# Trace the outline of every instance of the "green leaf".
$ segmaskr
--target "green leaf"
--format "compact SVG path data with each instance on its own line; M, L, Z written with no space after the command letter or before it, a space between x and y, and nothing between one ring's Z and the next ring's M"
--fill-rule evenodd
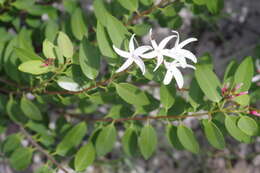
M57 22L53 21L54 20L50 20L46 23L45 34L46 39L47 39L52 42L54 41L59 30L59 26L58 26Z
M129 127L125 132L122 138L122 143L123 149L126 154L127 155L131 157L133 157L137 154L138 144L138 137L136 131L133 127Z
M224 76L224 82L228 82L229 78L233 78L234 75L238 65L237 61L233 60L231 61L230 62L226 68Z
M77 171L84 171L88 166L92 164L95 159L95 155L96 155L95 149L92 143L90 141L89 143L80 148L75 157L74 164L76 172Z
M238 121L238 123L237 124L240 129L246 134L250 136L253 136L257 134L258 132L258 126L255 120L251 118L246 116L242 116Z
M125 101L130 104L141 106L150 104L150 103L149 99L145 93L135 86L127 83L118 83L120 84L116 84L116 90L119 96Z
M87 30L88 32L84 17L83 16L82 12L80 8L77 8L73 13L71 17L71 26L72 32L76 39L77 38L78 40L82 40L82 39L84 35L86 36L87 34Z
M42 58L33 52L32 51L20 48L14 48L14 50L17 56L19 57L22 62L28 61L31 60L41 60Z
M222 133L221 132L215 124L211 121L207 120L204 120L202 121L204 129L205 136L206 134L207 139L212 146L218 149L224 149L225 147L225 140Z
M51 70L52 72L52 68L48 66L42 66L44 65L43 61L39 60L30 60L25 62L20 65L19 65L18 69L23 72L28 73L35 75L38 75L50 72Z
M28 120L27 119L21 111L19 104L12 98L14 97L11 97L7 103L6 106L6 111L11 120L18 123L24 123Z
M216 14L219 13L219 12L221 9L223 5L223 0L206 0L206 5L208 9L212 14Z
M184 126L185 125L181 125L177 127L177 135L179 140L183 146L184 148L193 153L199 153L199 145L194 135L193 131L189 128Z
M232 100L239 104L243 106L246 106L250 104L250 96L248 95L243 95L236 97Z
M64 33L63 32L59 32L59 34L57 40L59 50L61 51L63 56L67 58L72 58L73 54L73 45L71 41L68 36Z
M148 124L142 128L140 136L139 135L138 145L140 149L141 153L146 160L150 158L155 151L157 146L157 136L156 132L152 126Z
M219 102L221 99L221 92L220 83L218 78L212 70L206 65L199 65L196 67L195 76L197 81L200 87L204 93L211 101L215 102Z
M37 169L36 170L34 173L54 173L54 171L46 165L42 166Z
M154 2L154 0L140 0L140 2L146 6L149 6L153 4Z
M133 11L137 11L138 7L138 0L118 0L118 1L124 8L129 10L130 11L135 12Z
M32 102L29 100L24 96L21 100L20 107L21 105L21 109L26 116L30 119L35 120L42 120L42 115L40 111L36 105Z
M19 135L17 134L13 134L9 136L8 136L4 142L2 146L3 150L3 152L7 154L14 151L16 149L21 146L21 139Z
M85 122L82 122L73 127L65 136L62 140L57 147L56 152L58 154L62 156L65 156L68 151L74 147L78 146L82 140L85 135L87 131L87 127Z
M202 91L199 86L197 81L196 78L193 78L190 85L188 96L188 100L192 106L193 108L197 108L199 105L203 103L203 97L204 95Z
M85 76L92 80L96 78L99 72L100 66L100 57L99 52L96 47L93 46L84 38L81 44L80 45L80 49L79 60L81 69Z
M179 150L183 150L184 148L181 143L177 135L177 127L172 125L167 125L166 130L166 136L169 143L175 148Z
M33 155L32 149L28 148L25 148L21 147L19 148L13 152L13 153L10 158L10 163L12 167L18 171L21 171L25 169L30 165L32 158L32 153Z
M116 58L117 56L113 50L111 46L112 45L109 40L108 36L103 25L99 22L98 21L97 28L97 32L96 30L97 38L98 46L102 54L105 56L113 58Z
M110 124L102 129L100 133L98 135L95 146L96 147L96 151L98 156L103 156L110 152L113 148L116 141L116 130L114 126L114 124Z
M106 26L108 21L107 20L108 16L110 15L107 11L105 7L104 1L102 0L94 0L93 4L94 10L95 15L98 21L99 22L104 26Z
M118 20L118 19L111 15L108 15L107 18L107 26L108 33L112 42L116 47L120 48L123 43L123 42L128 34L127 28L123 25L121 21Z
M235 139L240 142L249 143L252 141L251 137L249 136L241 130L239 129L237 125L238 117L232 116L226 116L225 119L225 126L230 135Z
M248 91L251 85L251 81L254 73L254 67L252 57L246 57L243 61L238 67L235 74L234 79L235 84L237 84L244 83L238 91Z
M45 39L43 43L43 50L42 48L43 52L43 53L46 58L50 58L55 59L56 57L54 50L55 46L53 43L46 39Z
M142 36L148 33L151 27L151 25L143 23L142 24L138 24L134 25L132 29L135 34L139 36Z
M74 11L77 7L79 2L74 0L64 0L66 1L62 1L64 8L67 12L71 13L75 12Z
M198 5L204 5L205 4L207 0L193 0L194 3Z
M176 90L174 86L175 85L161 85L160 88L160 99L162 104L167 111L170 107L172 107L175 101L176 94Z

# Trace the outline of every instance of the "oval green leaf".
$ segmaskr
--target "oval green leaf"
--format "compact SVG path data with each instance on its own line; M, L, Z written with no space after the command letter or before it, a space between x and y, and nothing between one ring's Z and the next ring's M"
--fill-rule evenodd
M200 87L204 93L208 98L209 99L214 102L219 102L221 99L222 98L221 93L220 83L218 78L214 72L206 65L199 65L196 67L195 76L197 81Z
M166 136L168 141L172 146L178 150L183 150L184 148L180 141L179 140L178 136L177 135L177 127L173 125L168 125L166 128Z
M83 16L82 12L80 8L77 8L73 13L71 17L71 26L72 32L76 39L77 38L78 40L82 40L82 39L85 34L86 37L87 33L87 28L84 17Z
M42 120L42 115L39 109L34 103L29 100L24 96L21 100L21 101L20 105L21 109L26 116L30 119L35 120Z
M175 85L161 85L160 88L160 99L162 104L167 111L170 107L172 107L175 101L176 94L176 90L174 86Z
M177 127L177 135L179 140L183 146L184 148L193 153L199 153L199 145L194 135L193 131L189 128L183 125L181 125Z
M88 39L83 38L82 42L80 45L79 61L81 69L84 75L90 79L92 79L92 80L96 78L99 72L100 64L100 55L98 49L90 44L90 42L86 40Z
M98 156L103 156L110 152L113 148L116 140L116 130L114 126L114 124L110 124L102 129L102 130L98 135L95 145L96 151Z
M43 43L43 53L46 58L50 58L55 59L56 57L54 50L55 46L53 43L46 39L45 39Z
M127 83L119 83L121 84L116 84L116 90L119 96L128 103L131 104L135 105L142 106L150 104L150 103L149 99L145 93L135 86L132 85Z
M73 54L73 45L69 37L63 32L59 32L57 40L59 50L61 51L63 56L67 58L72 58Z
M80 148L75 157L74 164L76 172L77 171L84 171L88 166L92 164L95 159L95 154L96 156L95 149L92 143L91 142L87 144Z
M19 171L21 171L25 169L30 165L32 158L32 153L33 155L32 149L28 148L24 148L23 147L16 149L13 153L10 158L10 163L13 168Z
M138 150L138 137L136 131L133 127L129 127L125 132L122 138L122 143L123 149L127 156L128 156L132 157L136 155Z
M118 0L118 1L124 8L129 10L130 11L136 11L138 7L138 0Z
M240 129L246 134L250 136L252 136L257 135L258 131L258 126L255 120L251 118L246 116L243 116L239 119L237 124Z
M52 72L52 68L50 67L42 66L44 65L43 61L39 60L30 60L25 62L20 65L19 65L18 69L23 72L28 73L35 75L38 75L50 72L51 70Z
M85 122L83 122L78 124L70 130L68 132L62 140L58 145L56 151L56 153L62 156L65 156L70 149L79 145L85 135L87 131L87 127Z
M152 126L151 125L147 125L142 128L140 136L138 140L138 145L142 155L146 160L150 158L155 151L157 146L157 136L156 132Z
M203 124L204 130L205 136L206 134L207 139L212 146L218 149L224 149L225 147L225 140L223 135L217 126L211 121L207 120L203 120L202 122Z
M252 141L251 137L238 128L237 123L239 118L234 116L226 116L225 119L225 126L230 135L235 139L240 142L249 143Z

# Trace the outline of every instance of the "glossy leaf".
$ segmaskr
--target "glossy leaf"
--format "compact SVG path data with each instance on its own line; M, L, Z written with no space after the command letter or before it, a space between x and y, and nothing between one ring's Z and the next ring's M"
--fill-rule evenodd
M54 51L55 45L53 43L46 39L45 41L44 39L43 46L43 50L42 48L44 56L47 58L52 58L52 59L56 58L55 52Z
M125 8L131 11L136 11L138 7L138 0L118 0L119 3Z
M136 155L138 150L137 151L138 147L138 137L136 131L133 127L129 127L125 132L122 138L122 143L123 149L127 156L131 156L132 157Z
M225 147L225 140L223 135L216 125L211 121L207 120L203 120L202 122L203 124L204 130L205 136L206 134L207 139L212 146L218 149L224 149Z
M141 133L138 140L138 145L142 155L146 160L150 158L155 151L157 146L157 136L156 132L152 126L151 125L147 125L142 128Z
M211 101L215 102L219 102L221 99L222 98L221 95L220 83L218 78L214 72L206 65L199 65L196 67L195 76L197 81L200 87L204 93Z
M71 17L71 27L73 35L79 40L83 40L82 39L85 34L86 37L87 33L87 28L84 17L83 16L82 12L80 8L77 8L73 13Z
M107 18L107 27L108 33L112 42L116 47L120 48L123 43L123 41L128 37L126 37L128 34L127 28L123 25L123 23L113 16L112 15L108 15Z
M25 169L30 165L32 158L32 149L28 148L25 148L21 147L19 148L13 152L13 153L10 158L10 163L12 167L18 171L21 171Z
M118 83L120 84L116 84L116 90L119 96L128 103L131 104L141 106L150 104L150 103L149 99L145 93L138 88L130 84L126 83Z
M35 120L42 120L42 118L43 118L41 113L38 107L32 102L24 96L21 100L20 107L21 105L21 109L26 116L30 119Z
M160 88L160 99L162 104L167 111L170 107L172 107L175 101L176 94L176 90L174 86L175 85L161 85Z
M179 139L177 135L177 127L173 125L168 125L166 128L166 136L169 143L175 148L179 150L183 150L184 148Z
M73 45L70 39L65 33L61 32L59 32L57 40L59 50L61 51L63 56L67 58L72 58L73 54Z
M79 59L81 69L85 76L89 78L90 79L95 79L97 76L99 72L100 66L100 55L96 47L92 46L88 40L84 38L80 46L80 50Z
M28 73L35 75L38 75L47 73L53 70L51 69L53 68L46 66L45 67L43 61L39 60L29 60L31 61L27 61L21 64L18 68L19 70L23 72Z
M196 138L195 137L193 132L190 128L186 127L183 125L179 125L177 128L177 135L181 144L182 144L184 148L193 153L199 153L199 145Z
M259 129L258 130L258 126L255 120L251 118L246 116L243 116L239 119L237 124L240 129L246 134L250 136L253 136L257 134Z
M109 57L113 58L117 57L113 49L112 48L112 47L105 29L103 25L99 22L98 22L97 26L97 30L96 32L97 36L97 40L99 47L100 50L103 55Z
M14 48L14 50L16 54L20 59L23 63L24 62L31 60L41 60L42 58L33 52L32 51L20 48Z
M68 132L62 140L58 145L56 151L57 154L64 156L66 155L68 151L74 147L78 146L82 140L84 136L85 136L87 131L87 127L85 122L81 122L83 123L80 123L75 126L69 131Z
M116 140L116 130L113 123L103 128L101 132L99 133L97 138L95 148L96 146L96 151L98 156L103 156L110 152L113 148Z
M254 73L254 67L252 57L246 57L238 67L235 73L234 80L235 84L237 84L244 83L238 91L248 91L251 85L251 81Z
M93 145L90 141L89 143L80 148L75 157L74 163L75 167L75 170L78 171L84 171L88 166L92 164L95 159L95 155L96 155L94 146Z
M230 135L235 139L240 142L249 143L252 141L252 140L249 135L248 135L238 128L237 123L239 118L234 116L226 116L225 119L225 126Z

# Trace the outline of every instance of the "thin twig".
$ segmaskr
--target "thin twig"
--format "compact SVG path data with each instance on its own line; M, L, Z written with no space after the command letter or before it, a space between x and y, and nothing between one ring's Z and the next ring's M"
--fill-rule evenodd
M19 124L20 129L21 131L30 142L37 150L46 156L48 160L49 160L60 169L66 173L69 173L66 169L53 158L50 154L35 141L34 140L31 135L27 132L23 126Z

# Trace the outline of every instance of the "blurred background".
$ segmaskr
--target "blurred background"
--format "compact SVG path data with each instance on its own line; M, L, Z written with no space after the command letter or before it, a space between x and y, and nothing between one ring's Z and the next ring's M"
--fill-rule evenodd
M178 13L180 18L176 19L171 23L164 23L164 19L156 21L150 21L154 29L154 35L158 41L170 33L171 29L178 29L182 40L189 37L196 37L199 41L190 45L190 49L199 57L203 55L207 52L211 54L215 69L220 78L223 77L224 71L229 61L233 59L241 60L246 56L251 56L260 59L260 0L225 0L225 4L223 9L219 15L207 15L201 14L197 15L191 12L188 6L181 8ZM179 151L171 147L167 142L164 136L164 124L158 124L156 128L160 139L159 148L152 158L147 161L140 157L132 159L123 157L120 143L117 143L114 151L105 158L98 160L96 164L88 168L87 173L260 173L260 138L259 136L253 144L242 144L229 137L227 139L227 148L222 151L213 149L207 142L203 136L198 120L191 118L187 118L184 123L193 128L200 143L203 151L200 155L195 155L185 151ZM6 160L0 160L0 173L18 173L9 167ZM80 3L86 14L92 13L93 9L91 0L81 0ZM34 158L34 165L29 169L21 173L30 173L42 163L42 158L36 155ZM15 29L6 25L3 15L3 11L1 11L0 18L0 27L9 27L8 32L15 32ZM48 3L63 12L64 8L61 1L50 2ZM41 18L44 22L49 18L44 13ZM259 101L260 97L257 95L253 98ZM255 83L254 88L259 90L259 86ZM144 36L142 41L146 42L148 38ZM141 19L138 23L147 22ZM260 103L255 103L258 108ZM155 17L161 17L155 13Z

